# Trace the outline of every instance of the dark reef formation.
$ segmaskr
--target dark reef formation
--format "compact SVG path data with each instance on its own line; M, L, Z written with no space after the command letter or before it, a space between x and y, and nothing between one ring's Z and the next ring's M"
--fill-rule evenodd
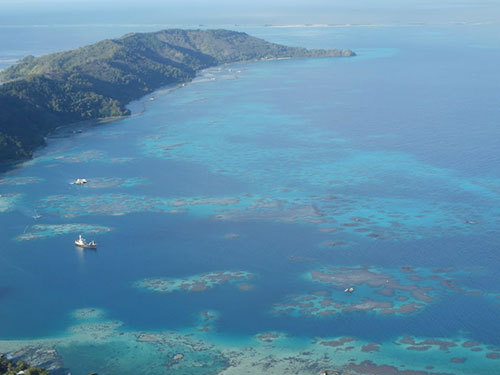
M318 57L339 57L356 55L350 50L310 50L271 43L244 33L225 30L190 30L172 29L151 33L139 33L129 34L117 39L106 40L74 50L51 54L36 58L32 56L26 57L13 66L0 73L0 79L3 83L0 87L0 162L29 158L37 147L44 145L46 136L57 127L79 121L118 117L130 114L124 105L163 86L190 81L199 70L221 64L262 59Z

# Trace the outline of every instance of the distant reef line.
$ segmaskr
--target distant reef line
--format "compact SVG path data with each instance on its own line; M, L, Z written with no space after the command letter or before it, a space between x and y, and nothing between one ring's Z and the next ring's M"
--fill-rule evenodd
M226 30L197 30L169 29L150 33L131 33L116 39L109 39L73 50L50 54L39 57L27 56L14 65L0 72L0 120L0 163L8 163L31 158L35 150L45 144L45 137L57 128L81 121L117 118L130 115L126 105L162 87L191 81L200 70L223 64L265 59L327 57L343 57L356 56L350 49L309 49L280 45L253 37L245 33Z

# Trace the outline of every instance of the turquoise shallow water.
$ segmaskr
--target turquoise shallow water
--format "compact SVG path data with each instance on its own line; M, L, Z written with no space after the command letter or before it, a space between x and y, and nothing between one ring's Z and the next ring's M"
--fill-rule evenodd
M500 361L500 289L498 243L500 216L500 180L498 138L499 43L491 37L494 26L244 29L267 40L309 47L350 47L360 54L356 58L270 61L226 66L205 71L185 87L163 90L130 105L137 114L125 120L52 137L34 159L2 175L0 182L0 258L0 351L28 345L55 348L64 367L75 374L126 372L132 362L145 372L187 373L202 368L205 373L247 373L245 360L257 362L270 372L282 373L285 363L292 373L309 373L329 365L360 374L385 368L389 375L409 370L453 374L496 374ZM100 243L98 251L79 251L71 244L79 233ZM75 320L73 311L90 307L104 309L103 317ZM77 176L89 179L88 186L70 185ZM289 357L300 358L300 365L290 363ZM172 359L181 352L184 359Z

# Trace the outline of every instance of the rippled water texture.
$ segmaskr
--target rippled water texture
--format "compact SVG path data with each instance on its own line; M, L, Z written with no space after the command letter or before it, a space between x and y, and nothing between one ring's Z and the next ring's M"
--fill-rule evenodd
M350 374L420 374L495 375L500 367L500 286L498 245L500 217L499 81L497 69L500 55L497 26L455 26L250 29L246 31L276 42L309 47L350 47L360 55L354 58L286 60L231 65L204 71L189 85L163 89L131 105L133 117L104 125L79 125L50 139L49 145L32 159L0 176L0 350L47 366L57 372L113 374L175 374L318 373L322 370L341 370ZM76 249L73 243L79 234L98 243L98 250ZM85 185L70 184L78 177L89 180Z

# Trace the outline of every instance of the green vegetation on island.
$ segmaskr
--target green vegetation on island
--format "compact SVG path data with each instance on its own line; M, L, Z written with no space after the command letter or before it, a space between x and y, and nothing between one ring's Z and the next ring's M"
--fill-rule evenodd
M35 367L29 365L23 361L19 361L15 362L6 358L0 353L0 375L15 375L19 374L30 375L50 375L46 370Z
M137 99L163 86L185 82L193 79L197 71L220 64L261 59L354 56L352 50L310 50L271 43L251 36L245 33L225 30L190 30L173 29L150 33L139 33L129 34L117 39L106 40L74 50L51 54L39 57L28 56L0 73L0 79L3 83L0 87L0 162L11 161L29 158L37 147L44 145L46 136L57 127L81 121L125 116L131 113L124 107L131 101Z

